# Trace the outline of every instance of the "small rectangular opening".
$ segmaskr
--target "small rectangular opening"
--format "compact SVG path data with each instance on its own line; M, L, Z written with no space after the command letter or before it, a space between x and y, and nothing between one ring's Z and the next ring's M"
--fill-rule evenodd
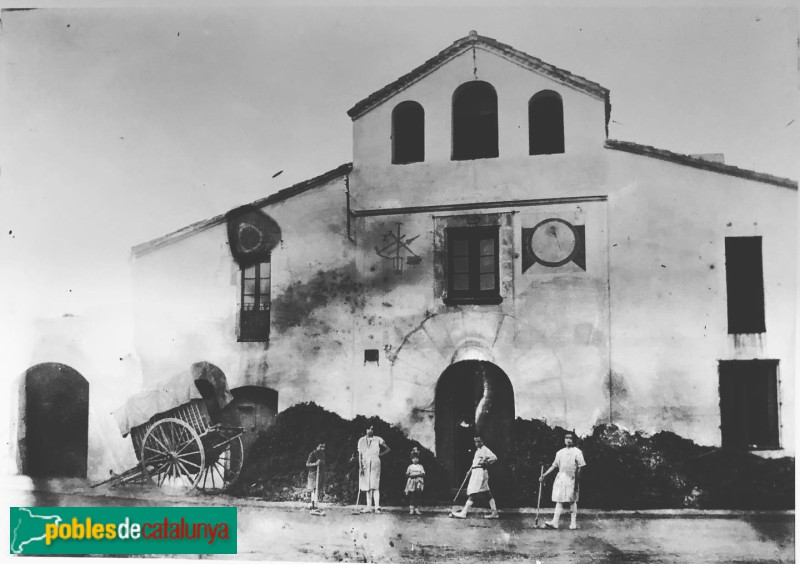
M369 362L373 362L377 364L379 363L379 349L364 349L364 364Z

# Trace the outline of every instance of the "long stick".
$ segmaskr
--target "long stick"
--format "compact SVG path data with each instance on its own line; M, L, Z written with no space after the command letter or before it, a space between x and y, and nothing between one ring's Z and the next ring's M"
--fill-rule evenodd
M315 487L316 501L317 505L319 505L319 495L320 473L320 467L319 460L317 461L316 476L316 483Z
M471 472L472 468L470 468L465 476L465 477L453 501L453 503L455 503L461 491L466 483L469 476Z
M541 465L540 470L539 489L537 499L537 505L535 521L534 526L538 527L541 496L542 485L543 481L542 479L543 475L543 465Z
M358 490L356 503L355 508L357 511L360 501L361 490L360 485L360 479L362 471L361 458L361 456L359 452L358 470L359 468L357 486L357 490Z

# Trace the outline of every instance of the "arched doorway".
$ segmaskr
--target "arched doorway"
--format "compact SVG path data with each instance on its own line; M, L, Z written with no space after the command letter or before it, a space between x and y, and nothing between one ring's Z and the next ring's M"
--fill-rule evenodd
M244 429L243 442L246 450L253 443L259 432L268 429L274 422L278 408L278 392L269 388L258 386L242 386L231 390L234 400L231 405L238 411L240 424Z
M458 488L471 464L474 448L473 439L476 433L482 437L486 445L501 458L508 449L510 433L515 414L513 387L506 374L491 362L479 360L464 360L452 364L442 373L437 384L435 399L435 426L437 458L441 461L447 470L452 488Z
M81 374L68 366L57 363L44 363L32 367L26 371L21 381L20 398L19 429L21 469L23 474L37 478L66 477L86 478L87 472L89 401L89 383Z

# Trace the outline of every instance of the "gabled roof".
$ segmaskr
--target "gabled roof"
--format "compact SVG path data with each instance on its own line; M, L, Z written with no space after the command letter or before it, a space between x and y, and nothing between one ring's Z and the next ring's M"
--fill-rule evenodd
M770 174L758 172L719 162L710 161L697 157L677 153L662 149L630 142L608 139L605 143L606 148L612 149L672 162L683 165L711 171L775 185L797 190L798 182L788 178L775 176Z
M326 183L327 182L346 175L352 171L353 167L352 163L347 163L320 175L293 185L268 196L255 201L250 204L255 207L262 207L283 201ZM226 222L226 214L221 214L211 218L194 223L173 232L133 247L132 252L134 257L139 257L208 229Z
M610 112L609 90L594 82L549 64L539 59L489 37L479 35L474 30L468 35L459 39L423 64L355 104L347 113L354 120L437 69L459 55L471 49L478 48L497 54L520 66L547 76L555 80L606 102L607 119Z

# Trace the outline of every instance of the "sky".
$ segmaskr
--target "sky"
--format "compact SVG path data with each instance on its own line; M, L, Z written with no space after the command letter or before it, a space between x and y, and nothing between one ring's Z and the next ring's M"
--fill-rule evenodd
M123 6L33 2L40 10L0 12L0 309L1 339L7 345L28 335L21 328L39 319L67 315L106 317L126 339L130 328L131 247L266 195L352 160L352 123L345 112L364 97L417 66L473 29L611 89L610 137L684 153L723 153L728 164L796 179L800 131L798 123L798 13L793 3L735 2L430 2L227 3L225 7L207 2L129 3Z

